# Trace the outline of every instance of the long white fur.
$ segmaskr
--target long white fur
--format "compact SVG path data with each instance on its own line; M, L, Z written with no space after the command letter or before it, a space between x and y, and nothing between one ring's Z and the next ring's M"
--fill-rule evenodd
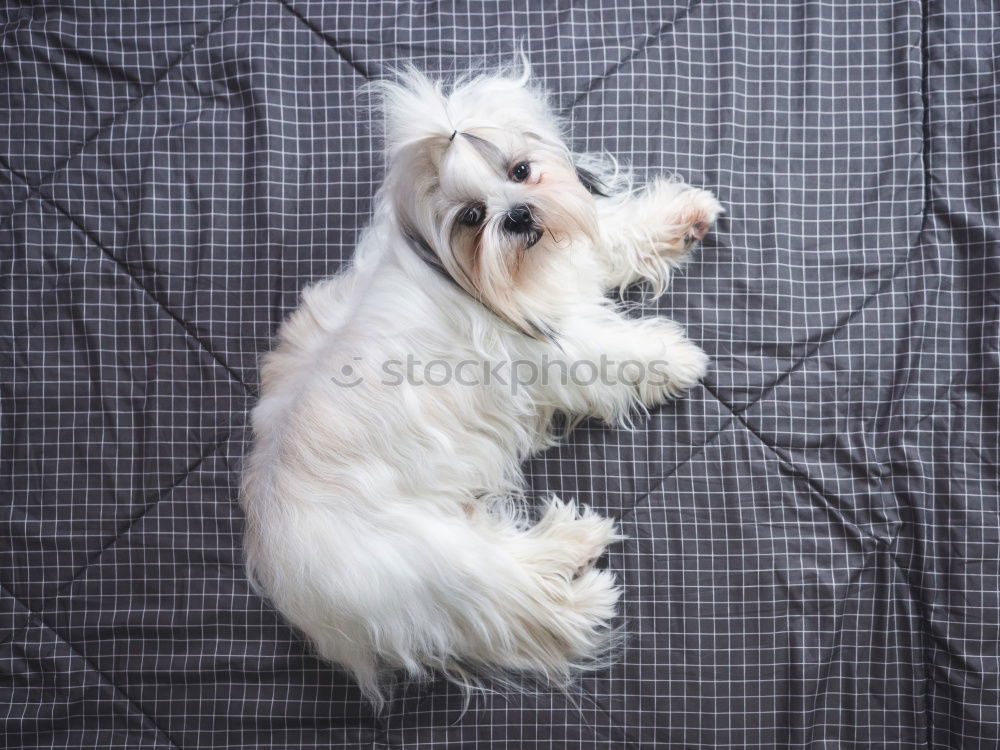
M280 612L310 639L318 654L349 669L370 701L383 704L387 676L400 670L417 679L436 670L465 685L484 675L525 674L562 686L604 650L620 593L612 573L591 566L606 545L618 539L613 521L553 497L532 527L521 497L523 459L552 442L554 415L595 416L613 423L681 394L703 377L708 359L667 319L628 320L605 294L645 278L660 292L694 240L700 239L721 209L710 193L669 180L656 180L644 191L633 190L630 177L606 161L571 155L562 138L562 125L525 71L464 77L447 88L411 69L374 91L384 113L387 172L371 224L344 273L303 290L301 305L281 327L276 348L263 359L261 397L252 415L255 443L245 462L241 501L247 515L246 554L249 576ZM556 377L511 388L510 362L597 363L602 356L620 362L670 362L665 378L634 369L621 379L581 386ZM487 363L507 374L503 382L418 384L387 377L386 364L407 359ZM530 205L545 234L529 249L502 228L506 210L520 202ZM479 137L510 159L530 159L533 177L521 185L496 169ZM482 201L489 211L480 238L452 224L469 200ZM574 161L599 177L613 194L594 197L577 180ZM415 237L440 260L444 274L414 252Z

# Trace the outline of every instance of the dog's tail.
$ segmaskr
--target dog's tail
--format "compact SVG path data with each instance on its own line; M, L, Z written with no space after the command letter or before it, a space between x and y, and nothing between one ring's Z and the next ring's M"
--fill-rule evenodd
M579 670L600 663L607 652L619 592L611 573L590 566L605 545L618 538L611 521L553 498L540 522L530 529L481 512L468 517L414 511L435 504L388 502L378 517L350 513L342 506L334 513L329 503L291 504L269 509L265 517L244 497L248 509L247 562L251 577L279 610L312 641L319 655L350 670L366 697L379 709L385 702L386 686L402 672L410 679L423 679L437 670L470 691L486 679L505 678L513 685L526 676L565 689Z

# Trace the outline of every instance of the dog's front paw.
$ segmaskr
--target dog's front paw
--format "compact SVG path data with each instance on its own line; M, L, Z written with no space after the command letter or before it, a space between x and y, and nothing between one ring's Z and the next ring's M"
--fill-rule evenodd
M652 407L681 396L703 379L707 372L710 360L707 354L699 347L678 333L677 328L670 324L661 356L650 364L648 373L640 384L640 399L646 407Z
M682 395L702 380L707 373L710 360L708 356L700 347L689 341L684 341L673 346L668 354L671 358L666 381L666 387L672 396L676 397Z
M656 191L662 195L661 209L664 213L661 229L655 238L657 251L671 257L677 257L686 253L707 235L724 209L712 193L703 189L665 182L657 185Z

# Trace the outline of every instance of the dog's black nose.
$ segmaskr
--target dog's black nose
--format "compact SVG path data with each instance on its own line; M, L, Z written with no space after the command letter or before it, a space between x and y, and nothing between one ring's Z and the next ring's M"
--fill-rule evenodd
M530 209L525 204L520 204L510 209L507 213L504 223L505 230L512 233L525 233L533 229L533 219Z

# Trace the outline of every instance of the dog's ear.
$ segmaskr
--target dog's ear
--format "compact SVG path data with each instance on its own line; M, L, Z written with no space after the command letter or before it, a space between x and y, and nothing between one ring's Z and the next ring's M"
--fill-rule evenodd
M583 186L593 195L604 197L609 197L608 188L597 175L578 164L574 164L577 177Z
M455 258L450 258L451 264L445 262L418 230L408 225L402 225L401 232L407 244L418 258L435 271L464 292L474 297L475 285ZM461 280L455 277L455 272L462 276Z
M401 232L406 242L417 257L430 267L453 283L457 284L445 267L443 263L431 246L420 234L419 232L411 227L403 226Z

